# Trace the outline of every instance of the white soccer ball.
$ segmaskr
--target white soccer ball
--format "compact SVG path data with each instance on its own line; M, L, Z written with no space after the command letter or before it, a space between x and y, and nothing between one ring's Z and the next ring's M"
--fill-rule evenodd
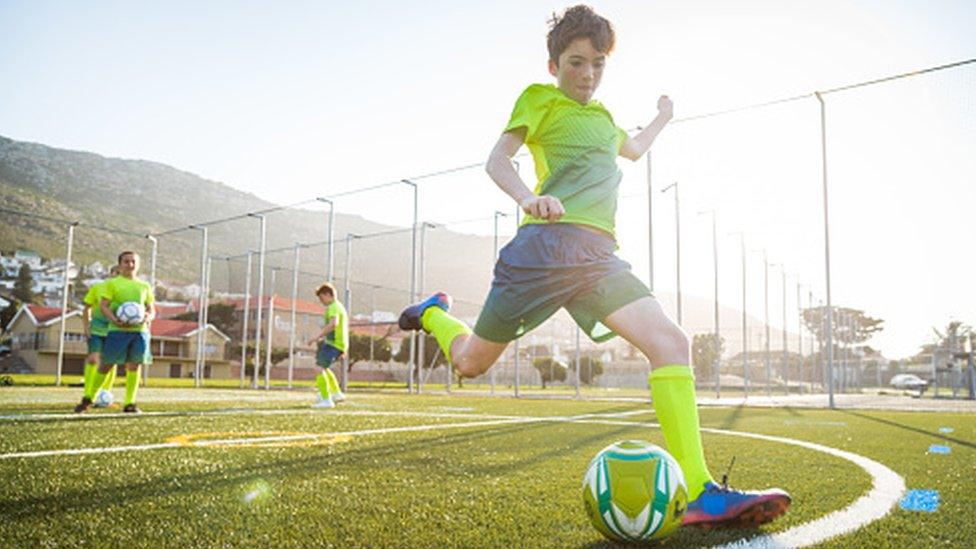
M112 405L114 401L114 396L112 392L104 389L100 389L96 395L94 401L94 407L108 407Z
M660 447L647 442L630 440L617 442L605 448L592 460L584 477L582 489L585 508L592 525L608 539L623 542L657 540L667 537L680 527L687 507L687 488L682 471L672 456Z
M118 307L115 313L116 316L121 323L129 325L135 325L140 324L143 322L145 315L145 310L142 304L135 302L125 302Z

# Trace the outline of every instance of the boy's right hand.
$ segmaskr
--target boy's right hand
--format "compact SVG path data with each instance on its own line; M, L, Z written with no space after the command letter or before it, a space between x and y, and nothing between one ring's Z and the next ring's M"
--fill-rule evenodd
M522 200L519 205L525 213L537 219L546 220L551 223L557 221L565 215L565 210L561 202L558 198L548 195L539 196L533 195Z

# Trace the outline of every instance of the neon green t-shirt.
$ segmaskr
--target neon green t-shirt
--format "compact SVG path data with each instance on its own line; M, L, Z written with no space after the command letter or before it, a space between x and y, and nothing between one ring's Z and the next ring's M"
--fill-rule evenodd
M92 335L101 336L106 336L109 330L110 323L101 310L101 299L103 294L106 281L102 281L91 286L85 296L83 302L89 306L91 315L90 326L90 331Z
M116 311L121 304L127 302L135 302L140 303L148 309L149 305L155 302L153 292L148 282L137 279L130 279L123 276L117 276L105 281L102 298L109 300L112 311ZM120 326L110 323L109 332L117 331L132 332L149 331L148 323L144 323L133 326Z
M334 329L326 337L326 342L343 352L347 350L349 341L347 312L344 306L336 299L325 309L324 317L327 325L331 318L336 318L336 324Z
M617 192L622 175L616 163L620 148L628 136L625 131L616 126L609 111L597 101L593 100L584 105L568 97L555 85L532 84L524 90L516 102L506 132L525 127L525 143L533 156L538 183L534 191L538 195L550 195L559 198L567 212L560 222L588 225L614 235ZM527 216L522 223L546 223L546 221Z

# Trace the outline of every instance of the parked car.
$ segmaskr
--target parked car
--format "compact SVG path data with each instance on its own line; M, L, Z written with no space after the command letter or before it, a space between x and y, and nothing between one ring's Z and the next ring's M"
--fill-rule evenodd
M924 392L930 383L913 374L898 374L891 379L890 384L893 388L900 390L916 390L920 393Z

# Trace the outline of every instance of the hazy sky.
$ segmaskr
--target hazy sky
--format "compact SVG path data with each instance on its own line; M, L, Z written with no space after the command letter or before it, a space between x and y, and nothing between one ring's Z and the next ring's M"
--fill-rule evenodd
M568 4L530 1L464 2L57 2L0 0L0 135L111 156L157 160L282 204L484 160L521 90L531 82L548 82L544 36L548 15ZM828 96L834 302L885 319L888 329L872 343L894 358L913 352L952 317L976 324L972 215L976 194L976 64L955 70ZM598 95L625 129L650 121L659 94L671 95L678 118L783 97L976 57L976 3L970 1L652 2L637 0L592 3L615 23L619 42ZM764 249L823 297L823 219L820 182L819 113L814 98L760 110L668 127L654 149L655 188L680 181L683 291L711 298L711 228L701 210L715 208L719 213L721 301L735 307L741 300L739 243L726 233L744 228L751 249ZM437 222L482 217L513 207L479 169L423 180L420 216ZM622 254L642 277L648 271L645 164L620 160L625 174L618 220ZM655 289L668 293L675 289L673 196L655 193ZM395 190L343 200L338 209L394 224L409 223L408 195ZM762 316L761 257L749 252L750 313ZM781 311L779 269L771 280L771 310ZM795 277L789 279L788 307L795 307ZM456 228L485 232L490 223Z

